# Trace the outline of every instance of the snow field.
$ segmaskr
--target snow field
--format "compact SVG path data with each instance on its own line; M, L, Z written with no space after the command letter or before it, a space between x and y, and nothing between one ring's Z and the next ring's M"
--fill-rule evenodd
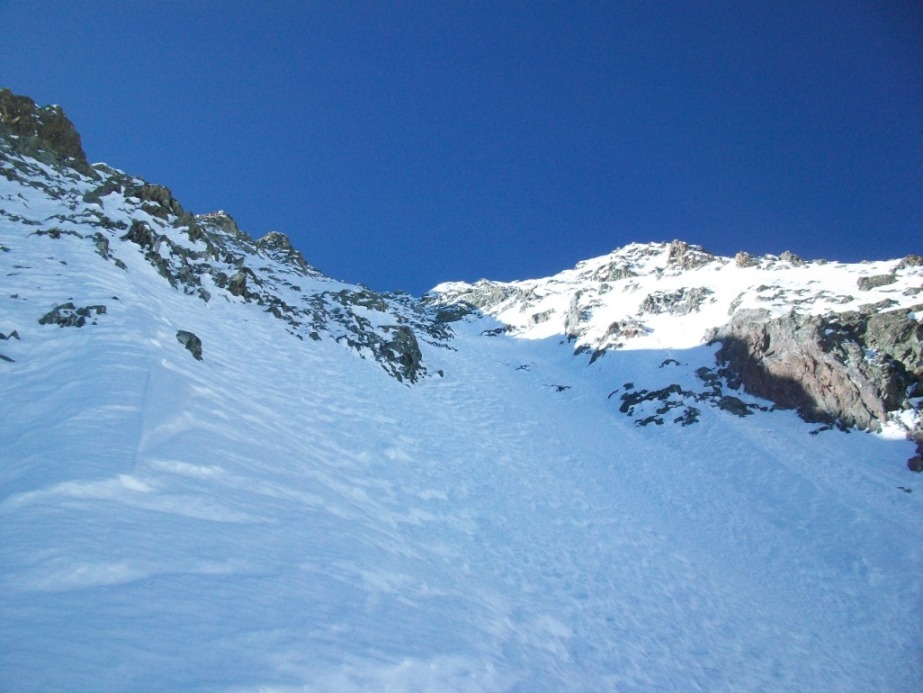
M120 271L82 238L25 236L19 226L0 219L0 330L16 329L22 339L0 342L12 362L0 367L0 690L397 690L444 691L679 690L915 690L923 677L920 516L921 496L902 466L911 444L859 433L820 432L785 411L741 417L704 405L698 425L639 426L617 410L627 381L648 388L694 384L695 367L713 364L713 348L639 349L608 354L591 365L559 336L531 340L481 336L491 319L455 323L454 351L422 345L431 377L409 388L331 340L297 340L260 307L219 293L207 303L172 289L130 244L113 241L111 249L128 267ZM105 304L108 310L82 329L37 324L37 317L71 297L76 305ZM181 328L202 338L204 359L197 362L174 337ZM47 203L26 199L33 213Z

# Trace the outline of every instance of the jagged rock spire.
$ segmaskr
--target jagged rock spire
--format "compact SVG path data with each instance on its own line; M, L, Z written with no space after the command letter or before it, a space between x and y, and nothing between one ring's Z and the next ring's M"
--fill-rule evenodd
M60 106L54 105L40 107L31 98L14 94L8 89L0 87L0 135L16 153L34 158L48 165L69 167L94 178L99 177L87 161L79 134Z

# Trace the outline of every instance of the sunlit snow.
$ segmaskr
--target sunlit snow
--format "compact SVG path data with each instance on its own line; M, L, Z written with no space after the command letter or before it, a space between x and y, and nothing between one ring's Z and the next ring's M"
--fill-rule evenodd
M790 411L740 417L706 406L697 425L640 428L619 412L611 393L634 381L650 387L688 381L697 364L713 364L714 347L701 346L701 333L751 281L747 270L726 266L702 284L722 288L715 311L669 332L665 323L634 349L615 351L590 365L563 338L564 294L546 282L543 309L557 317L518 335L484 336L500 324L488 317L455 322L451 349L423 344L430 376L410 387L331 339L298 340L265 310L209 284L209 303L171 288L131 244L111 234L112 250L127 266L120 270L83 238L29 235L50 225L90 233L72 220L90 183L74 180L76 207L0 177L0 332L19 334L1 343L0 429L0 690L422 690L431 691L694 690L913 691L923 680L923 531L920 486L903 465L913 445L871 434L813 430ZM69 298L79 305L104 304L108 310L80 329L38 324L38 317ZM809 274L834 295L857 275L832 264ZM157 221L117 194L103 200L108 216ZM196 362L174 336L182 328L202 338L204 359ZM302 277L301 293L340 285L325 278ZM800 287L808 275L794 267L780 275ZM610 310L623 294L612 292L598 310ZM517 325L513 306L499 319Z

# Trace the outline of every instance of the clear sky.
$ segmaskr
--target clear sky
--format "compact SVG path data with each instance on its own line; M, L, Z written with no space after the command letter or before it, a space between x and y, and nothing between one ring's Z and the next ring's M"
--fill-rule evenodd
M416 2L47 1L0 0L0 86L64 108L80 130L88 156L166 186L193 213L225 209L253 236L280 230L323 272L381 290L404 289L418 295L443 280L516 279L544 276L633 241L688 240L720 254L780 252L853 261L923 253L923 4L917 0L538 2L420 0Z

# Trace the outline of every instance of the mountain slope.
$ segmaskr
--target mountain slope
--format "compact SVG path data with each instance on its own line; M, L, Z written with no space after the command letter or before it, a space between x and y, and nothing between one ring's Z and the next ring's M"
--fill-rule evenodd
M923 258L912 254L901 260L856 264L806 261L790 253L756 258L742 252L734 259L711 255L699 247L676 241L669 244L633 244L548 278L518 282L445 283L436 287L429 298L436 305L466 303L502 320L508 332L530 340L564 334L579 353L591 353L591 361L617 349L672 350L719 342L723 345L715 357L723 368L713 373L714 361L703 365L705 390L715 390L721 377L785 408L798 408L806 419L879 431L891 428L918 440L923 453L923 423L919 414L923 391Z
M921 678L921 494L903 463L914 447L906 439L819 428L720 383L721 396L702 400L720 344L679 343L576 357L564 331L515 336L495 319L452 304L377 294L324 277L276 235L254 242L222 214L192 217L162 189L100 165L89 175L60 162L43 163L8 146L0 154L0 333L0 441L0 690L697 690L914 690ZM622 398L673 386L663 399ZM723 397L737 397L751 415L739 415ZM695 426L672 421L695 407Z

